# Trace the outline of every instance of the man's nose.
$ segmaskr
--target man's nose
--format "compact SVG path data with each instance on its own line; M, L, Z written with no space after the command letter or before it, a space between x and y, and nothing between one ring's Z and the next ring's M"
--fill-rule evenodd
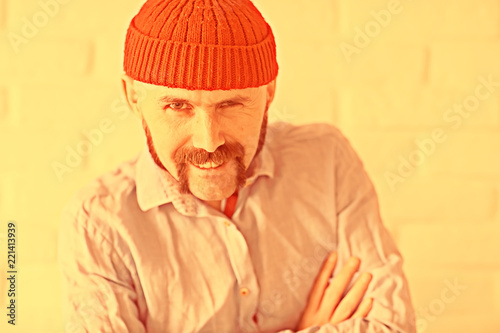
M205 150L209 152L214 152L217 148L225 143L223 136L221 135L219 122L216 118L217 116L212 113L204 112L199 112L196 116L195 124L194 124L192 140L194 148L200 148Z

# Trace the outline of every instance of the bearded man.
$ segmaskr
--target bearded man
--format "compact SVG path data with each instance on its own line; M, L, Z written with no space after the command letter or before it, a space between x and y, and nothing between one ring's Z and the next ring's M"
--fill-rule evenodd
M143 125L148 148L135 159L125 163L85 188L71 200L64 212L61 226L59 256L65 284L67 332L130 332L134 333L187 332L415 332L414 315L400 255L380 219L376 193L358 157L340 131L327 124L296 126L284 123L267 125L268 109L274 98L278 71L274 34L255 6L248 0L148 0L129 25L125 48L123 90L128 104Z

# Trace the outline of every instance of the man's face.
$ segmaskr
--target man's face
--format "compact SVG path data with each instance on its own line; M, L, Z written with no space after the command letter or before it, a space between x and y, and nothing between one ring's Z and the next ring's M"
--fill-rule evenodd
M137 109L141 116L150 152L158 165L168 171L180 184L182 193L191 193L202 200L213 201L225 199L245 183L246 177L246 170L264 142L267 119L267 109L274 93L274 87L266 86L236 90L222 91L194 91L150 85L135 81L134 86L138 94Z

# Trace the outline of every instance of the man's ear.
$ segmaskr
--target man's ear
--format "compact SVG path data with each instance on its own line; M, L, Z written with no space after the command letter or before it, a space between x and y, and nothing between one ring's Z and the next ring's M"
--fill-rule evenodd
M269 106L274 99L276 88L276 79L275 79L269 83L266 88L267 90L267 103Z
M130 108L137 116L141 117L141 114L137 106L139 96L138 92L134 83L134 80L124 73L122 76L122 87L125 98Z

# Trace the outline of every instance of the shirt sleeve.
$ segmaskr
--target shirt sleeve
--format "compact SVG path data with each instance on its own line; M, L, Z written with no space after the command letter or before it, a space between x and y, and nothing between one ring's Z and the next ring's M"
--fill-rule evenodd
M145 329L139 318L139 312L137 306L137 294L134 288L132 277L125 261L126 257L117 249L116 242L111 236L106 237L103 233L91 220L86 210L82 207L74 207L68 206L63 213L60 230L58 251L59 261L63 282L63 293L65 332L69 333L84 332L110 332L119 333L123 332L144 333Z
M357 256L362 260L359 272L355 275L354 280L363 272L368 272L374 275L365 296L374 300L372 309L366 318L351 319L335 325L330 324L307 328L299 332L304 333L416 333L415 316L410 296L408 284L402 269L403 260L391 236L382 223L379 211L378 199L373 185L364 169L361 161L346 139L338 132L335 173L336 185L337 225L337 245L338 261L334 276L338 273L350 256ZM292 330L284 330L279 333L290 333Z

